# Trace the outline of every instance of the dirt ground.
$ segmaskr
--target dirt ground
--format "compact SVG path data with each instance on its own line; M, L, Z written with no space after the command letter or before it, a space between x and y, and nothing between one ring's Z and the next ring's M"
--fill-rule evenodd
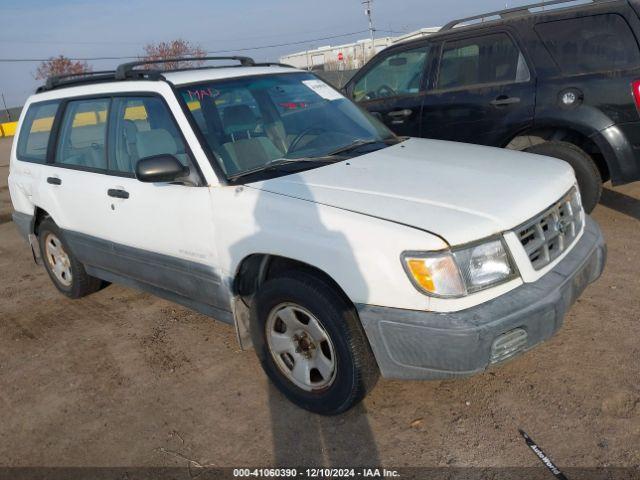
M518 435L518 427L525 429L561 467L640 467L640 184L607 190L595 216L603 228L609 245L609 262L604 277L588 289L571 311L561 332L548 342L502 367L470 379L421 383L382 380L361 406L338 418L322 418L297 409L269 385L253 353L239 351L232 328L178 306L128 288L113 286L80 301L71 301L56 292L43 269L33 264L29 249L5 214L0 232L0 466L187 466L187 459L218 466L322 465L429 466L540 466ZM0 213L10 212L6 182L9 142L0 139Z

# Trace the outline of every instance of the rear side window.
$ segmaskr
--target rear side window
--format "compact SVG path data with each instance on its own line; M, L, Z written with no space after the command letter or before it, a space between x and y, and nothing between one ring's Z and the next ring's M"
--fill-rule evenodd
M92 100L84 100L70 101L66 107L60 131L55 160L58 164L87 168L106 170L107 166L106 151L105 147L106 143L107 122L110 99L94 99Z
M633 33L624 18L616 14L605 14L557 21L538 24L535 28L537 33L547 48L562 72L566 74L578 74L617 70L636 67L640 64L638 45Z
M60 101L32 104L26 114L21 128L17 150L17 156L19 160L28 161L38 163L45 163L47 156L47 148L55 116L60 103Z
M152 97L127 97L115 99L113 105L115 122L113 128L113 140L110 145L110 170L115 172L133 174L138 160L148 157L160 155L174 155L185 167L190 165L186 147L177 128L171 113L160 98Z
M500 33L475 38L446 42L443 51L441 60L437 86L441 89L451 89L464 88L476 85L499 83L516 83L529 81L530 73L523 55L508 34Z

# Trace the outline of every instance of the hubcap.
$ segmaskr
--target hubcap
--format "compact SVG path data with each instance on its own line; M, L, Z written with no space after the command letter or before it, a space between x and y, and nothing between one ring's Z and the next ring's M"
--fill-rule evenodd
M72 275L70 259L63 247L62 243L58 237L52 233L48 233L45 239L45 255L49 266L56 279L64 286L67 287L71 286L72 282Z
M314 391L328 388L335 381L336 369L336 359L334 347L325 329L316 317L303 307L288 303L279 305L272 310L266 322L266 337L269 350L276 364L285 377L300 388L306 391Z

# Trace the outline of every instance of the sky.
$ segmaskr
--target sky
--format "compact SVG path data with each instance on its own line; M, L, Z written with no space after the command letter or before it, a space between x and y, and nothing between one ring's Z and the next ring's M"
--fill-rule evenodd
M3 0L0 5L0 59L42 59L62 54L70 57L139 56L148 43L182 38L200 46L206 51L229 50L223 55L242 54L263 61L276 61L282 55L326 45L342 44L368 37L368 23L360 0L175 0ZM524 0L373 0L373 17L378 36L394 36L424 27L440 26L452 19L532 2ZM20 106L41 82L33 79L38 62L0 62L0 93L4 94L8 107ZM126 60L89 61L94 70L111 69ZM332 39L325 38L354 32L361 32ZM295 45L272 46L295 42L304 42Z

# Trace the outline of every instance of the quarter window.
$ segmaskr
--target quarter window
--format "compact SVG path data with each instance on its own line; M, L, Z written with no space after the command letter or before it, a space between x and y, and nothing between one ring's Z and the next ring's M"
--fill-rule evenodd
M107 166L105 143L106 144L107 121L110 99L95 99L93 100L83 100L71 101L67 104L60 132L60 136L56 153L55 161L59 164L86 168L106 170Z
M437 86L441 89L457 89L477 85L499 83L517 83L529 81L530 73L523 55L508 35L501 33L470 39L446 42L444 47L440 64L439 76Z
M20 160L38 163L46 163L47 149L54 120L60 101L41 103L31 105L24 119L19 138L17 150L17 156Z
M362 101L395 96L402 95L407 95L419 93L421 83L425 73L425 66L430 50L430 46L423 46L417 49L399 52L385 58L364 75L356 84L353 91L355 101Z
M110 150L110 170L121 173L133 174L137 163L139 159L160 155L171 155L175 157L186 167L190 164L185 145L176 126L172 115L163 101L156 97L127 97L115 99L113 104L115 122L113 128L113 139Z
M623 17L616 14L599 15L549 22L536 25L535 29L559 67L566 74L577 74L633 68L640 64L640 56L637 43L633 33Z

